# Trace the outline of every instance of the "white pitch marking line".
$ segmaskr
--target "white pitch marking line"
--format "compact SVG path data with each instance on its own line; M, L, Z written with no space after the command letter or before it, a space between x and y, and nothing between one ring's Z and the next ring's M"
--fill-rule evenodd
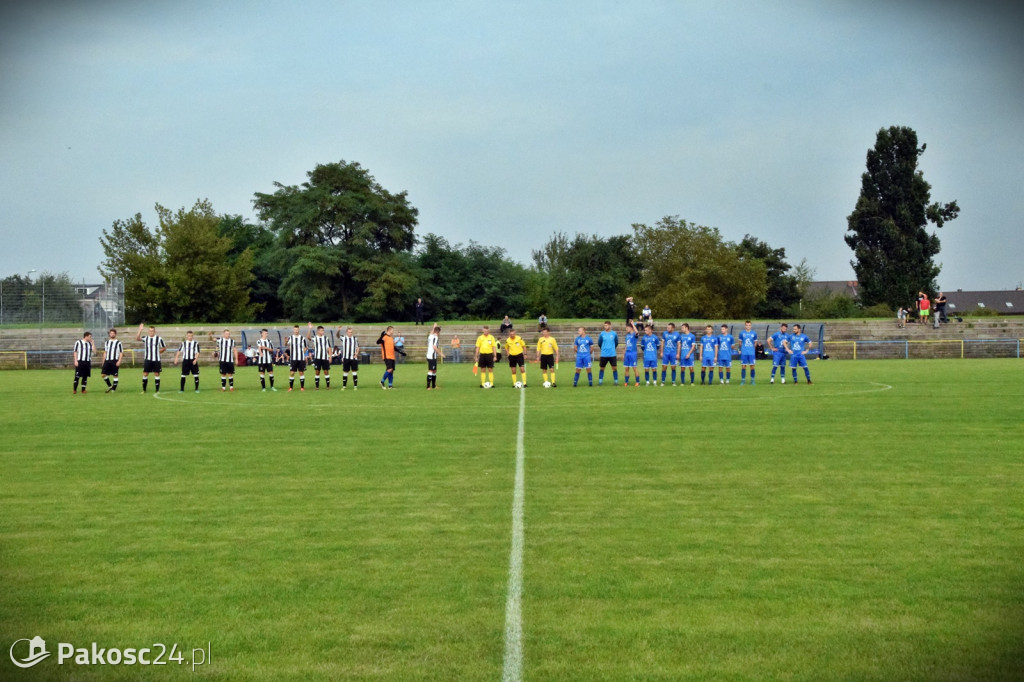
M516 460L512 514L512 533L509 563L509 577L506 607L505 630L505 647L502 682L517 682L522 680L522 624L521 601L523 578L524 516L524 448L525 392L521 390L516 445Z

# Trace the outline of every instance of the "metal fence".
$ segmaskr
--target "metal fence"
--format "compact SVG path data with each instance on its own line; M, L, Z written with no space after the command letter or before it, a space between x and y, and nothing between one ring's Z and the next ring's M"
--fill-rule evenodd
M957 358L963 359L976 358L1020 358L1022 339L1007 338L1003 339L895 340L867 340L829 341L830 357L850 359L924 359Z
M94 284L73 284L67 277L44 274L34 280L19 275L0 280L0 326L41 326L80 324L87 329L102 329L123 325L125 321L124 281L120 279Z

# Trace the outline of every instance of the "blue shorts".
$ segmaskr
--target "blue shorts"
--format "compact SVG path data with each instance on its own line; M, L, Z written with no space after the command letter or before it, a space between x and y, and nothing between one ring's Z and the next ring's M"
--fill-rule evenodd
M676 355L674 351L670 352L663 353L662 360L663 365L676 365Z
M651 357L645 356L644 359L644 365L643 365L645 369L658 369L658 361L657 357Z
M684 356L680 357L679 362L680 367L694 367L694 358L692 353L688 356Z
M701 366L706 368L715 366L715 359L710 356L702 357L702 361Z
M623 363L624 367L628 367L637 368L637 355L634 351L633 353L625 353L623 359Z
M786 363L787 356L785 351L773 351L773 365L785 367Z
M591 367L592 359L590 355L582 356L578 355L576 359L576 369L590 369Z
M741 365L755 365L755 354L751 353L746 353L742 354L741 353L740 362Z
M805 354L799 353L793 353L790 359L790 364L792 368L801 367L807 368L807 363Z
M716 364L720 367L731 367L732 363L732 358L731 354L727 354L723 357L719 357Z

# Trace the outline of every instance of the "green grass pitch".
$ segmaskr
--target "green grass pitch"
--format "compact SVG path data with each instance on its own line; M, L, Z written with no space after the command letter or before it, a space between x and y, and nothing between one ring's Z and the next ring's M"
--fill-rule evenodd
M1019 360L811 362L815 385L768 385L769 364L759 363L757 386L725 386L572 388L572 362L562 362L557 389L544 390L537 365L531 365L525 403L525 541L522 603L523 675L526 680L999 680L1024 678L1024 367ZM72 396L70 371L4 372L0 381L0 679L423 680L497 680L502 673L519 395L502 367L494 390L480 391L468 365L440 367L438 392L425 391L424 365L399 365L395 391L380 391L377 364L362 367L360 390L318 391L261 393L254 369L240 368L235 394L221 394L213 370L204 368L202 394L178 394L175 371L166 372L161 399L141 394L138 370L125 370L119 394L105 395L97 375L87 396ZM183 666L57 665L57 642L125 648L161 643L210 648L211 660L191 673ZM28 671L14 668L6 651L17 640L41 635L54 655Z

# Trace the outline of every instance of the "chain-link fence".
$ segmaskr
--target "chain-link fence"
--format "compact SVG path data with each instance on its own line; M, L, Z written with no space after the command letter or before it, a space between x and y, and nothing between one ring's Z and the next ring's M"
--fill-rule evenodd
M0 327L43 327L55 325L81 324L85 329L102 329L123 325L125 320L124 281L120 279L99 283L72 283L66 275L53 276L45 273L34 280L28 276L15 275L0 280Z

